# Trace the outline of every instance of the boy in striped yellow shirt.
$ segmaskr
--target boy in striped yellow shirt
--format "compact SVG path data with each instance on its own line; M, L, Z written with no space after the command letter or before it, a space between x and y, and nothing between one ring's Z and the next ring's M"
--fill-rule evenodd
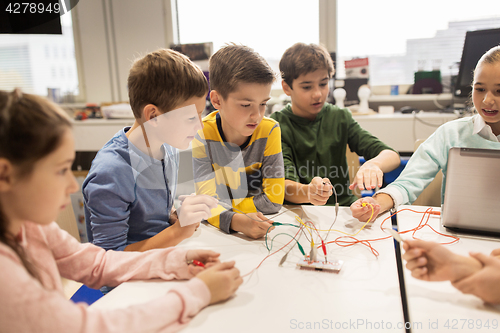
M193 167L197 194L207 194L219 198L219 206L213 210L208 222L228 233L239 232L256 239L265 235L272 227L272 222L263 215L279 212L284 199L284 169L281 148L281 132L277 122L264 116L267 102L270 98L271 87L276 75L265 60L251 48L240 45L228 45L216 52L210 59L209 67L211 91L210 96L212 104L217 110L213 112L203 119L204 129L200 130L193 141Z

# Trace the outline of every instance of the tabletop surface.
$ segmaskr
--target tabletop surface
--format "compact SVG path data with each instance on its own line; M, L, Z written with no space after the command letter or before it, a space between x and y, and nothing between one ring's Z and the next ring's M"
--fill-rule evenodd
M334 273L298 269L297 262L303 258L296 245L291 250L284 264L278 265L286 251L295 243L290 236L298 233L298 228L293 226L278 226L269 234L268 245L274 237L270 253L266 247L264 239L252 240L240 234L226 234L209 225L201 225L192 237L182 242L178 247L211 249L221 253L221 261L234 260L244 278L244 282L233 297L225 302L207 307L196 316L182 332L289 332L304 331L381 332L389 331L403 332L403 317L393 239L381 226L382 221L390 215L384 214L351 238L340 232L356 234L364 224L352 218L348 207L341 207L336 221L327 239L328 260L342 260L344 264L340 272ZM414 332L470 332L481 331L498 331L500 320L500 309L485 304L474 296L462 294L447 282L428 282L416 280L405 270L410 312ZM164 293L181 281L169 282L156 280L127 282L119 286L90 307L101 309L123 308L132 304L144 303ZM294 209L272 219L277 222L298 224L296 216L301 217L304 222L311 220L324 238L335 216L335 207L289 206ZM488 253L500 246L499 242L462 238L456 243L448 246L451 251L466 255L470 250ZM400 231L406 231L418 226L427 207L413 206L402 206L398 215ZM426 226L415 232L415 237L445 243L452 239L435 233L429 226L439 231L439 216L431 215ZM310 248L309 242L303 234L298 240L308 254ZM383 227L391 228L391 219L385 221ZM403 238L412 237L412 232L403 233ZM364 242L347 246L355 240ZM411 212L403 208L410 208L420 213ZM318 251L319 257L323 261L322 251ZM278 250L289 243L283 250Z

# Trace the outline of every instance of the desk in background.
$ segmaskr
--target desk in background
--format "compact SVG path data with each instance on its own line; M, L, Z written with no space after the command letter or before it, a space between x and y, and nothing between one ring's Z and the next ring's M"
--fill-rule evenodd
M413 153L415 142L419 139L426 139L441 125L447 122L458 118L457 114L449 113L427 112L419 112L414 114L405 114L397 113L393 114L359 115L353 115L354 119L359 123L361 127L369 132L394 149L401 153Z
M117 132L126 126L132 126L134 119L87 119L80 121L74 120L72 121L74 137L75 137L75 150L78 152L96 152L102 148L104 144L110 140Z
M458 118L455 114L431 112L421 112L416 114L401 114L397 113L388 115L354 115L354 119L364 128L393 148L400 152L413 152L415 141L418 139L425 139L431 135L437 127L449 121ZM78 152L93 152L97 151L123 127L133 125L134 119L88 119L83 121L73 121L73 129L75 137L75 150Z
M297 247L293 248L282 267L277 266L285 252L281 251L265 260L259 268L247 277L235 296L226 302L204 308L182 332L272 332L321 331L368 332L405 331L397 328L403 321L393 239L389 238L371 243L380 255L376 258L368 247L358 244L350 247L328 246L328 258L344 260L344 265L339 274L296 269L296 263L302 257ZM463 320L500 321L500 312L493 308L486 306L476 297L462 294L447 282L429 283L416 280L406 273L410 305L411 319L414 325L413 332L446 332L445 325L446 320ZM209 225L202 225L191 238L182 242L179 247L212 249L221 253L221 261L234 260L243 275L251 271L269 254L262 240L252 240L236 234L227 235ZM179 282L151 281L123 283L91 306L91 308L106 309L121 308L133 304L146 302L164 293ZM302 206L309 219L325 230L333 221L334 207ZM488 253L500 243L467 239L449 247L453 251L464 253L471 249ZM347 207L341 207L338 219L333 228L350 233L356 232L363 224L353 219ZM362 239L372 239L389 236L379 228L381 221L389 215L385 214L371 225L360 232L355 238ZM417 225L422 215L403 211L399 216L400 230L406 230ZM295 235L298 228L283 226L272 231L269 238L284 232ZM276 218L276 222L296 223L294 212L288 212ZM282 235L276 238L272 250L278 249L290 240L289 236ZM416 234L424 239L437 240L437 235L425 229ZM307 252L310 244L302 236L299 240ZM328 240L334 240L342 234L331 231ZM432 217L430 222L436 229L440 219ZM438 321L439 329L429 329L429 325ZM425 207L413 207L423 212Z

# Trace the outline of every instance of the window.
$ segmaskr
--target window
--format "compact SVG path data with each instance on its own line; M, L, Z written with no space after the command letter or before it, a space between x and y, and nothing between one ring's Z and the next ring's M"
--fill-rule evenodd
M344 0L337 0L338 12L338 30L337 69L338 77L345 77L344 61L357 57L369 57L370 85L412 84L414 72L418 70L432 70L439 69L443 78L443 84L449 93L450 77L457 74L466 31L496 28L500 28L500 7L497 0L487 0L476 3L462 0L447 0L443 1L421 0L410 5L406 2L398 0L358 0L354 1ZM448 79L448 86L444 83Z
M77 75L66 75L66 73L77 73L76 60L74 56L74 46L71 13L61 16L63 35L39 35L5 34L0 35L0 90L12 90L16 87L21 87L25 92L48 96L48 89L58 89L63 101L72 101L72 96L79 95ZM65 50L73 50L67 58Z
M319 43L319 1L303 0L281 0L277 1L259 0L248 1L218 0L209 1L201 0L177 0L178 15L179 19L178 26L179 43L190 43L213 42L214 53L228 42L233 42L251 47L266 59L276 73L279 73L279 61L285 50L296 42L313 43ZM278 81L276 85L282 86Z

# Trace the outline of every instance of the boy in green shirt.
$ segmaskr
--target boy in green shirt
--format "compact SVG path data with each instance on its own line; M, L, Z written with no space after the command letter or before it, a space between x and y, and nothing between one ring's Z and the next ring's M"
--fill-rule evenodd
M350 192L356 186L360 189L371 189L382 186L383 174L396 168L400 163L399 154L365 130L353 119L349 110L340 108L325 102L329 92L329 80L334 71L333 63L326 49L320 45L297 43L285 51L279 64L284 92L291 97L291 102L283 110L273 113L271 117L279 122L282 132L282 149L285 171L285 200L291 203L299 204L310 203L314 205L335 204L337 200L340 205L349 207L357 198ZM349 183L349 173L346 155L347 145L360 156L364 156L366 161L360 168L352 184ZM333 185L337 194L337 199L333 195Z

